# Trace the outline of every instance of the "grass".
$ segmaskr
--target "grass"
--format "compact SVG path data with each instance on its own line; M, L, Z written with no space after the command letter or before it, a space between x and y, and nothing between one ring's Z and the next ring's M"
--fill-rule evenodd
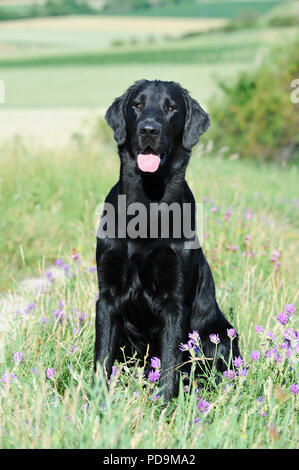
M196 19L148 18L81 16L72 16L68 17L40 18L36 19L1 22L0 36L1 52L1 57L21 57L41 55L48 55L61 52L68 53L87 51L98 51L109 47L114 40L129 45L133 40L135 45L139 43L149 44L155 41L163 41L164 37L174 38L192 31L205 31L211 28L216 28L225 24L225 20L209 19Z
M219 387L201 388L200 397L210 404L206 412L197 408L198 398L193 387L191 394L181 390L180 396L164 409L160 399L153 401L153 393L143 376L142 365L127 358L108 393L99 386L91 386L94 333L94 309L97 290L94 257L96 208L118 176L118 159L108 131L101 125L95 137L85 142L78 137L72 148L56 151L25 148L19 141L2 149L0 205L5 208L0 224L1 288L9 291L3 297L1 320L9 334L5 335L3 362L0 366L0 447L6 448L296 448L296 420L297 398L290 390L290 386L298 381L296 368L278 347L282 362L265 357L265 351L281 343L284 328L275 318L287 303L296 302L299 294L293 280L298 277L298 245L296 235L298 228L297 167L285 168L223 158L197 146L194 152L187 177L197 201L204 201L204 251L211 266L216 283L218 303L240 333L240 346L249 370L247 377L237 376L234 388L226 378ZM264 333L256 333L254 324L263 325L265 332L272 331L277 338L273 345ZM45 286L40 290L35 282L16 282L29 276L41 276ZM259 349L262 358L255 362L250 359L250 351ZM14 352L23 352L23 361L19 364L13 361ZM46 369L56 368L56 375L48 379ZM62 259L64 266L53 269L56 259ZM278 262L271 262L274 250L279 252ZM295 328L295 319L291 318L288 325ZM80 262L71 256L75 251L80 258Z
M2 78L6 85L6 103L0 107L0 115L2 110L24 108L34 109L85 108L108 107L116 96L120 95L136 80L142 78L150 79L173 80L183 84L202 104L207 102L210 97L218 92L217 79L227 79L235 77L239 71L247 70L249 64L243 63L228 63L224 64L218 64L200 65L188 64L184 66L179 65L143 64L141 68L137 63L129 66L118 65L110 66L75 66L32 68L22 68L22 78L20 82L20 68L2 69ZM8 122L3 118L2 130Z
M118 14L142 16L152 16L181 17L192 17L225 18L233 18L242 12L252 11L258 14L262 14L270 10L283 2L279 1L265 0L243 1L209 1L205 2L187 1L177 5L170 5L147 9L138 9L123 11L117 10L116 13ZM110 10L107 14L111 14Z
M47 53L42 56L22 56L21 52L10 59L3 57L0 61L0 76L6 85L6 102L0 109L19 108L27 108L104 107L109 105L115 96L122 93L136 78L162 79L179 81L193 93L201 102L206 103L209 97L218 91L217 80L236 76L238 71L252 69L272 46L295 35L295 28L273 29L264 29L256 31L240 31L228 34L218 32L207 34L197 38L179 39L166 42L158 42L150 45L141 44L134 46L125 45L117 48L110 48L97 52L90 50L73 52L73 47L67 54L54 43L46 49Z

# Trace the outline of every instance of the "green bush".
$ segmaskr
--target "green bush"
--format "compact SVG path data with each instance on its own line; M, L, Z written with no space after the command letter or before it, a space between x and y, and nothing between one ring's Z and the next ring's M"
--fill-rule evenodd
M299 24L299 17L297 16L277 16L270 18L268 22L268 25L274 27L282 27L295 26Z
M211 129L206 138L212 139L217 148L228 146L230 153L236 153L243 157L264 160L274 159L285 162L298 153L299 144L299 104L292 103L291 98L292 89L290 84L294 79L299 78L299 39L287 47L273 52L260 68L253 73L245 72L239 75L235 84L220 83L224 96L220 101L213 100L209 108L212 124Z

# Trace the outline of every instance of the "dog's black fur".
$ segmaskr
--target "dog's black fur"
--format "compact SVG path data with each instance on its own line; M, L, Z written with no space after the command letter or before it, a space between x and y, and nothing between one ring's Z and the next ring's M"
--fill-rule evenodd
M199 331L205 357L214 357L215 347L208 338L210 334L217 333L221 341L217 348L216 366L219 371L227 370L229 364L230 340L227 335L227 329L232 328L221 312L216 302L214 282L210 269L201 248L186 250L183 237L175 239L170 233L170 238L124 238L98 237L96 254L99 290L99 298L96 305L95 369L98 362L105 367L109 378L115 358L120 358L120 348L125 345L130 346L143 358L149 344L149 357L158 356L161 360L161 371L160 382L166 401L178 393L178 371L173 372L182 361L183 355L179 348L180 343L188 342L188 332ZM193 223L195 218L195 203L192 193L185 180L185 173L192 147L198 142L200 136L209 127L209 117L196 101L178 83L170 82L139 80L120 97L116 99L107 112L106 119L113 130L121 162L119 182L110 190L106 200L115 207L117 221L118 195L126 195L126 205L135 202L141 202L148 206L150 202L180 203L191 203L193 213ZM137 165L137 154L149 146L152 152L161 155L161 164L155 173L142 172ZM238 338L234 338L232 357L239 356Z

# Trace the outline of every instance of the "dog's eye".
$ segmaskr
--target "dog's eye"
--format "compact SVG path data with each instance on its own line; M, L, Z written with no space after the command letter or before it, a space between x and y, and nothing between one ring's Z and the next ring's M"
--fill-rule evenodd
M135 103L134 107L135 105L135 108L140 109L144 108L143 107L141 103Z

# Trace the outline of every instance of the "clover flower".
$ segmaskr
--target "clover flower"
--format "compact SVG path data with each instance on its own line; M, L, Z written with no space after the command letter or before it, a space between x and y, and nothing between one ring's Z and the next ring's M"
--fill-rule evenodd
M270 257L270 262L276 262L280 256L280 252L278 251L273 251L272 254L273 255L271 259Z
M157 382L160 376L160 374L158 370L151 370L149 373L148 378L150 383L154 383Z
M220 339L218 334L210 334L209 337L210 341L214 344L216 345L220 343Z
M152 358L151 359L151 367L155 369L159 369L161 367L161 363L159 358L155 357L154 357Z
M289 316L287 312L286 311L282 311L281 313L276 316L277 320L283 325L284 325L288 322L289 318Z
M260 358L260 352L257 350L255 350L251 352L250 357L253 360L259 360Z
M193 332L188 335L190 339L194 341L196 343L198 343L200 339L199 335L197 331L193 330Z
M14 381L18 381L17 376L13 373L4 373L3 375L2 373L2 378L1 380L3 383L10 384Z
M287 304L285 305L285 309L287 313L292 315L295 314L296 309L294 304L293 303L291 304Z
M290 391L295 395L299 392L299 387L298 385L294 383L294 385L293 383L290 387Z
M46 369L46 375L48 379L50 379L54 377L55 375L56 377L56 369L53 367L51 368Z
M227 370L223 372L223 374L226 378L232 382L236 377L237 375L235 371L231 370Z
M197 406L198 410L202 413L206 413L209 409L210 407L210 403L208 401L204 400L200 400L197 404Z
M152 397L152 402L154 402L160 399L160 395L155 395L155 393Z
M235 337L236 339L236 332L234 328L230 328L232 329L227 329L227 335L232 341Z
M14 363L18 363L19 364L21 363L23 359L23 355L22 352L15 352L13 357Z
M244 363L242 358L240 357L242 356L237 356L239 357L235 357L233 360L233 363L235 367L240 368Z
M255 325L256 332L264 332L264 329L262 325Z

